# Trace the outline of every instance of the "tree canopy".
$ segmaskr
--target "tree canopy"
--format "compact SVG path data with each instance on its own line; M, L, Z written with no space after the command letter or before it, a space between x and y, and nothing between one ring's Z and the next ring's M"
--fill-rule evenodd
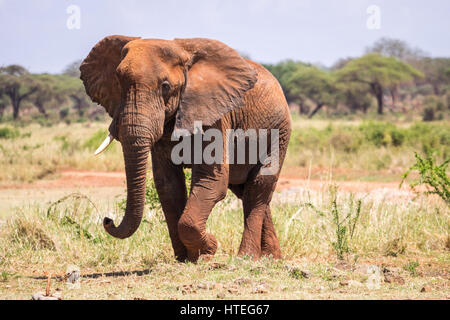
M31 74L23 67L19 65L12 65L0 68L0 117L2 117L8 105L12 106L14 119L19 119L22 104L25 100L30 104L34 105L39 112L44 117L48 117L48 111L52 109L58 109L60 105L71 104L80 118L90 106L93 105L86 93L83 85L79 77L79 67L80 61L76 61L67 66L62 74L57 75L51 74Z
M377 100L378 106L378 113L383 114L383 93L386 88L394 86L411 81L415 78L419 78L424 77L422 73L413 67L393 57L386 57L376 53L372 53L353 60L349 62L341 69L336 72L336 74L338 81L362 83L368 85L372 93Z
M17 65L12 65L0 68L0 95L6 95L11 102L13 109L13 118L16 119L19 117L19 112L22 101L27 98L38 90L38 84L25 68Z
M313 66L300 66L293 72L289 76L286 80L287 82L287 88L291 95L295 96L302 101L306 99L309 99L314 102L316 106L310 114L309 117L314 116L324 105L333 106L336 104L336 88L334 79L331 73L325 71Z
M325 107L332 112L367 112L372 105L378 105L377 113L382 114L386 104L390 109L405 111L410 106L422 108L435 109L439 119L446 111L445 106L450 105L450 58L430 58L421 50L413 47L404 41L387 38L382 38L366 49L367 54L360 57L347 57L339 60L329 68L300 61L286 60L276 63L263 65L278 79L289 105L298 105L300 113L312 117ZM0 67L0 119L4 119L11 109L14 120L26 115L38 118L42 117L62 119L71 116L65 121L80 120L87 117L97 118L106 112L100 107L92 108L93 104L87 95L79 77L80 73L79 68L81 59L67 65L60 74L32 74L19 64ZM389 94L392 98L392 104L386 98ZM24 108L29 112L23 113Z

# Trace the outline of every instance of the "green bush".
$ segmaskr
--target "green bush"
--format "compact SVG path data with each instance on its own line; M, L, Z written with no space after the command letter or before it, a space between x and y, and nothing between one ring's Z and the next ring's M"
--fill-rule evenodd
M415 153L416 163L412 166L409 169L403 176L402 184L412 171L418 171L420 178L414 181L410 184L413 189L417 186L424 185L427 187L427 194L435 194L442 198L446 203L450 205L450 179L447 175L447 169L450 159L445 160L441 165L437 165L431 155L429 155L425 158L421 157L419 154Z
M20 136L20 132L18 129L6 127L2 127L4 128L0 128L0 139L14 139L19 137Z
M365 140L373 144L378 147L383 146L387 146L392 145L397 147L402 145L405 139L405 133L400 129L390 123L382 122L368 122L360 125L359 130L365 134Z
M330 200L329 211L323 211L319 210L311 203L307 203L304 205L312 209L322 217L330 219L334 227L335 235L334 241L331 241L331 245L335 251L338 259L342 260L347 253L351 252L351 243L359 220L361 215L362 199L355 200L352 194L347 204L338 204L337 190L338 192L337 186L330 186L330 193L331 197Z
M352 153L358 151L362 144L363 140L361 136L355 133L350 130L340 130L332 133L330 139L330 143L335 149L345 151L343 152Z

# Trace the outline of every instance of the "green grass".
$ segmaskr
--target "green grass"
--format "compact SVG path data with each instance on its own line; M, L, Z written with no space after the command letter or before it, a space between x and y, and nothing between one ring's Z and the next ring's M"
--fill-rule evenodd
M308 123L298 119L294 124L294 129L291 136L286 163L287 167L302 167L348 169L374 172L382 170L396 174L401 173L414 163L414 152L425 153L433 152L439 160L446 159L450 156L450 126L445 122L426 123L396 124L385 122L351 122L329 121L327 126L324 122L318 121Z

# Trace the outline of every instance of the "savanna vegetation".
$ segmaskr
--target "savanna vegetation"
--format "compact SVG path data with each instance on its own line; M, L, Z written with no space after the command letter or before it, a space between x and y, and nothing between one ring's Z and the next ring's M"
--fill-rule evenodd
M278 78L292 109L293 130L281 178L299 180L298 185L276 189L271 211L284 256L282 260L266 258L256 262L247 257L236 258L243 227L242 203L231 194L215 207L206 227L217 237L219 244L217 255L194 264L180 264L174 261L166 225L149 169L144 222L134 236L125 240L114 239L105 233L101 222L104 216L122 217L126 196L124 184L99 187L78 187L63 179L56 189L50 186L67 169L83 172L123 172L123 158L120 144L115 142L101 155L94 157L93 153L106 135L110 120L102 108L90 102L79 79L78 62L71 64L60 74L32 74L19 65L0 68L0 298L30 298L33 293L44 290L51 275L50 293L69 299L100 299L267 298L277 299L390 298L449 298L450 224L448 167L450 156L450 58L433 58L399 40L380 39L360 57L343 59L330 68L298 61L286 61L265 66ZM67 272L75 265L81 272L81 286L77 290L65 284ZM186 170L188 185L190 175Z

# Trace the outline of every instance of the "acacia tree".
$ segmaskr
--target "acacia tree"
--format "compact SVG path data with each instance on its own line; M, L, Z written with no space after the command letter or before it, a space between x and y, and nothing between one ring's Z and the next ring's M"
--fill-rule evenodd
M295 96L302 100L308 99L314 102L316 106L315 107L308 117L311 118L325 105L331 106L335 106L338 92L332 74L316 67L312 66L299 66L296 71L291 74L287 80L288 91L294 96Z
M416 62L417 68L421 70L425 75L424 82L430 84L433 88L434 94L439 95L443 92L442 87L450 84L450 58L432 58L426 57Z
M378 107L378 114L383 114L383 96L386 89L394 87L398 85L412 81L413 79L423 77L422 73L411 66L393 57L385 57L377 53L372 53L351 61L347 63L344 67L336 72L337 78L340 81L361 83L366 84L377 101Z
M53 101L61 101L62 97L58 96L61 93L57 91L58 81L58 77L53 75L45 74L39 74L37 75L33 75L33 78L36 84L37 90L31 95L29 99L36 107L43 116L47 118L48 117L47 108L49 104Z
M58 98L62 101L68 98L74 102L73 107L77 112L80 117L84 115L85 112L89 107L91 105L90 100L86 93L83 85L80 79L75 77L64 75L60 75L58 78L58 84L55 89Z
M11 65L6 67L0 68L0 93L6 95L11 102L13 109L13 118L18 120L20 107L23 100L29 98L32 94L38 90L38 85L31 75L30 75L26 69L21 66L17 65Z
M338 97L339 101L347 107L352 111L362 111L363 113L367 113L367 111L370 107L372 103L373 99L364 84L351 82L341 82L335 84L339 92Z
M280 84L284 92L286 99L288 103L298 103L300 107L300 113L303 114L307 110L303 107L304 101L303 97L291 91L291 87L289 84L292 74L296 72L300 68L310 66L302 62L290 60L286 60L275 64L265 64L264 66L276 77Z

